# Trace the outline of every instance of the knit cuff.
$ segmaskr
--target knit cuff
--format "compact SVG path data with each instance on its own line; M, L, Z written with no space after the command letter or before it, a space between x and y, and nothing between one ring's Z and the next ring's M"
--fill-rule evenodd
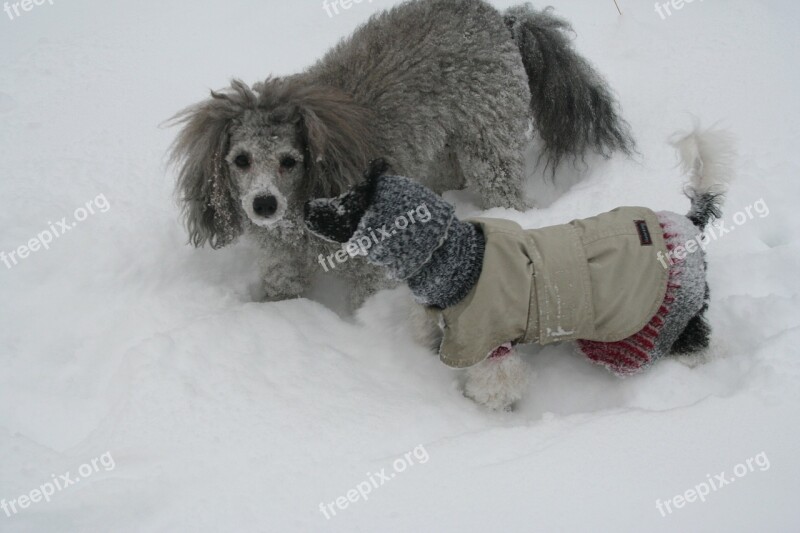
M430 259L420 271L408 279L408 285L419 304L443 309L457 304L470 292L479 279L482 269L485 244L485 239L479 227L471 223L462 222L454 219L445 241L434 253Z

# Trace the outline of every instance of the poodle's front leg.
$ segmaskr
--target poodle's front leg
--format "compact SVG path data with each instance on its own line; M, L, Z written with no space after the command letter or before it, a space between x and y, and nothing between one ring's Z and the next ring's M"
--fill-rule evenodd
M351 277L352 287L349 297L349 301L350 305L353 310L360 308L364 301L378 291L396 287L399 282L389 279L386 275L385 269L368 264L363 259L357 258L353 261L362 263L362 266L356 274Z
M510 343L506 343L497 348L483 361L467 369L464 394L478 403L494 410L511 410L515 402L521 399L529 384L531 376L530 369Z
M305 247L301 245L292 247L276 240L268 243L264 248L264 254L261 259L260 263L266 301L277 301L294 298L301 296L310 285L311 275Z

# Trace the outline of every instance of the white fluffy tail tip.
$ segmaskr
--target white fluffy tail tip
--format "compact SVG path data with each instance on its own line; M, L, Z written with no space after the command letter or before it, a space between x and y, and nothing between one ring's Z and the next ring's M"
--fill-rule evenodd
M736 147L735 137L728 131L714 127L704 130L696 126L690 133L680 132L673 135L670 142L678 151L682 171L689 176L689 185L697 194L724 194L734 176L734 164L736 156Z

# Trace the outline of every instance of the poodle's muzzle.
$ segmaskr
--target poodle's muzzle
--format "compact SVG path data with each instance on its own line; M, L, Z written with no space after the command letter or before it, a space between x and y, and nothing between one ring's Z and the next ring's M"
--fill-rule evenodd
M287 201L277 188L272 185L251 188L242 198L242 207L253 224L263 227L269 227L282 219L286 211Z

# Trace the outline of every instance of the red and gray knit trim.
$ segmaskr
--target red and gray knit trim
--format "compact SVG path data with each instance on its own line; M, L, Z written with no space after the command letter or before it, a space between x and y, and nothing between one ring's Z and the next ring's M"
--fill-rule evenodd
M697 278L704 280L705 273L702 252L698 251L696 257L686 256L682 261L672 257L670 266L666 293L663 301L657 312L643 329L627 338L614 342L602 342L583 340L577 341L577 350L594 362L604 366L619 376L628 376L639 372L667 353L672 344L702 303L702 293L697 291ZM685 223L687 218L670 213L658 213L667 248L670 251L683 244L697 233L697 229Z

